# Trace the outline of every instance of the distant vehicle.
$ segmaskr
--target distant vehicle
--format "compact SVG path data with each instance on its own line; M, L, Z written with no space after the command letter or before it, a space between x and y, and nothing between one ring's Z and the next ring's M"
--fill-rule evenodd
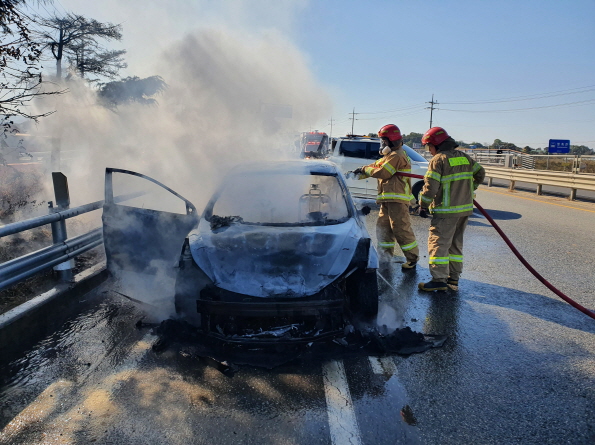
M301 152L300 154L301 158L308 158L323 159L328 155L329 149L329 137L325 132L312 131L302 133L301 138Z
M349 136L333 139L332 144L332 150L328 159L338 165L343 173L350 171L362 166L367 165L382 157L379 152L381 139L363 136ZM373 178L369 178L362 180L352 179L345 179L351 192L355 197L370 198L376 198L377 194L377 179ZM403 148L409 157L411 162L412 169L411 173L423 176L427 171L429 162L407 145L403 145ZM423 180L411 178L412 193L416 200L423 186Z
M103 219L107 265L121 294L150 305L166 317L174 311L180 317L212 337L235 342L299 340L312 341L343 333L348 314L365 320L376 316L378 309L377 252L347 188L344 177L334 164L324 161L297 161L244 165L233 170L214 194L199 219L192 203L153 179L134 172L116 169L106 169L106 192ZM147 194L121 204L114 202L114 193L135 192L139 190L114 190L114 183L124 184L123 176L157 185L163 193ZM167 199L179 205L179 212L153 210L155 204L163 205Z

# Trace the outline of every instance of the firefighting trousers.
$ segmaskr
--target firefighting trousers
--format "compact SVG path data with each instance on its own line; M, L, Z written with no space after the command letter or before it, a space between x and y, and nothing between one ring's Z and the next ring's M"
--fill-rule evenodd
M409 205L404 202L390 202L381 204L376 227L379 250L381 254L385 253L392 257L394 253L396 243L403 252L408 261L417 262L419 258L419 249L411 224L409 212Z
M429 231L428 245L429 257L429 266L433 281L442 282L446 282L449 277L454 280L458 280L463 270L463 236L468 220L468 216L460 217L447 217L433 216Z

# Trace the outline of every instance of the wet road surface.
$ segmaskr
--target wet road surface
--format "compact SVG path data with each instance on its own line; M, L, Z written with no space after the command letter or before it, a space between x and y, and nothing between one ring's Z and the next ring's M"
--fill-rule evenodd
M383 272L380 323L392 326L409 326L420 332L450 335L444 347L407 357L351 357L340 360L293 362L271 370L244 366L231 379L206 363L173 348L158 354L150 350L155 339L148 328L135 329L140 313L130 302L109 292L109 282L85 297L89 305L55 332L18 357L0 363L0 443L39 444L135 443L302 444L384 444L407 443L448 444L547 444L595 444L595 322L557 298L525 270L484 218L477 216L470 221L465 240L465 269L458 292L418 293L417 282L429 279L426 256L414 273L402 274L398 263ZM595 232L592 228L594 205L520 193L509 194L481 187L478 199L537 270L575 300L593 310L595 301L591 288L595 267ZM429 220L413 218L421 253L425 255ZM373 213L366 220L372 229L375 221Z

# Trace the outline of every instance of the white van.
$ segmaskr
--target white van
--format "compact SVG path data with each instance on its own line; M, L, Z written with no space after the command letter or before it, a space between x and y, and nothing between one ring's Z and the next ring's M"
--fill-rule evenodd
M360 136L350 136L333 139L332 144L332 151L328 160L337 164L340 170L344 173L369 164L383 156L379 153L380 143L380 139ZM377 194L377 178L369 178L362 180L348 178L346 182L353 196L361 198L376 198ZM410 158L412 169L411 173L423 176L427 172L429 162L408 146L403 144L403 148ZM412 189L412 193L416 199L423 186L423 179L411 178Z

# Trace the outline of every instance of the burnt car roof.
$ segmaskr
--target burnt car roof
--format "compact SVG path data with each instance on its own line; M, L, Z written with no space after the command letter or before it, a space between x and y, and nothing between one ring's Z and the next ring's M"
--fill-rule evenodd
M294 160L290 161L264 162L242 164L235 167L232 172L236 174L241 172L248 174L276 174L280 173L287 174L302 174L307 175L311 174L320 175L329 175L333 176L338 175L339 171L334 163L326 161L300 160Z

